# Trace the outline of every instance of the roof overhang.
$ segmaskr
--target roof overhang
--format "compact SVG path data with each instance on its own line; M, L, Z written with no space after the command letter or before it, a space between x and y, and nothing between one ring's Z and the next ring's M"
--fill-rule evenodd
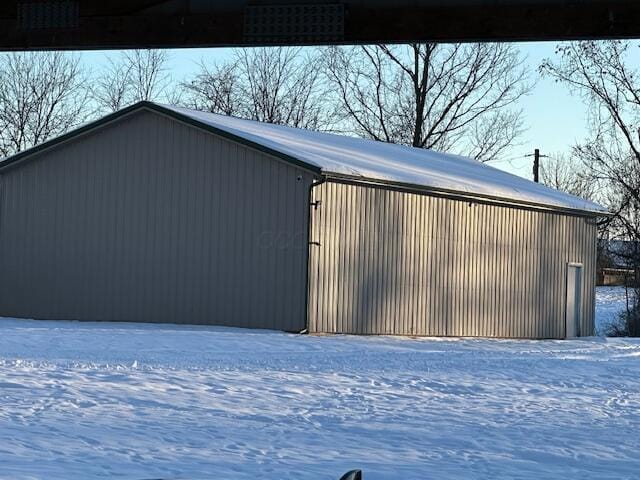
M222 0L205 2L192 0L10 0L0 2L0 50L161 48L270 45L303 45L338 44L475 41L526 41L640 37L640 2L633 0L378 0L372 5L367 2L351 0L314 1L298 0L294 3L283 0Z
M328 174L324 177L330 181L341 183L364 185L416 193L472 203L496 205L512 208L553 213L572 216L588 217L596 219L614 216L614 214L604 211L575 209L539 203L508 199L503 197L476 193L470 193L447 189L407 183L391 182L382 181L378 179L369 179L344 175Z

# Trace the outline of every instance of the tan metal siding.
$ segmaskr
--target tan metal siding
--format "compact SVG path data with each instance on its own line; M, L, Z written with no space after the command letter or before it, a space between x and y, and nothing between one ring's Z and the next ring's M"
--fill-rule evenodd
M151 112L142 112L46 152L3 174L0 234L0 315L22 317L211 324L294 330L305 328L306 294L308 189L313 175L260 152Z
M314 332L510 337L523 338L563 338L565 333L566 266L568 262L584 263L583 300L583 335L594 331L596 226L585 218L448 199L367 186L327 182L313 189L313 201L322 201L321 208L312 209L311 239L321 244L310 246L309 312L310 330Z

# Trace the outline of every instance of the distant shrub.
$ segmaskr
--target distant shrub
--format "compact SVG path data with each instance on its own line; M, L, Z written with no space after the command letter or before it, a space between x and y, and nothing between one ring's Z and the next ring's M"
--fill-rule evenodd
M625 312L621 312L616 320L610 322L603 327L603 332L605 336L610 337L625 337L629 336L629 332L626 320L627 311L623 311Z
M634 337L640 337L640 301L636 301L633 309L628 312L624 312L625 314L625 319L627 326L629 336Z
M640 296L639 291L637 288L631 298L628 309L623 310L618 316L616 320L605 326L604 331L605 335L611 337L640 337Z

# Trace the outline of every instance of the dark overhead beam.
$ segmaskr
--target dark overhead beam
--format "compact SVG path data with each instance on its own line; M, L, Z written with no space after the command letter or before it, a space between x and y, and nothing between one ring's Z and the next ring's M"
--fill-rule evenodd
M192 47L288 44L396 43L418 41L519 41L612 38L640 38L640 0L456 0L378 1L374 8L363 1L323 2L308 3L303 0L285 6L286 0L274 3L233 1L135 0L86 1L76 0L25 0L0 2L0 50L59 49L97 49L139 47Z

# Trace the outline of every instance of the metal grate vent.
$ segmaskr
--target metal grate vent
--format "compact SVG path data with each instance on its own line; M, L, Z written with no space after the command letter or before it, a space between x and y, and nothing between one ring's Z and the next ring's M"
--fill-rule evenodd
M247 42L273 43L284 42L296 42L341 41L344 37L344 21L345 13L343 4L306 4L302 5L290 5L248 6L245 10L244 37Z
M43 30L75 28L79 26L79 1L69 0L64 1L45 1L23 2L18 3L17 8L18 25L21 30Z

